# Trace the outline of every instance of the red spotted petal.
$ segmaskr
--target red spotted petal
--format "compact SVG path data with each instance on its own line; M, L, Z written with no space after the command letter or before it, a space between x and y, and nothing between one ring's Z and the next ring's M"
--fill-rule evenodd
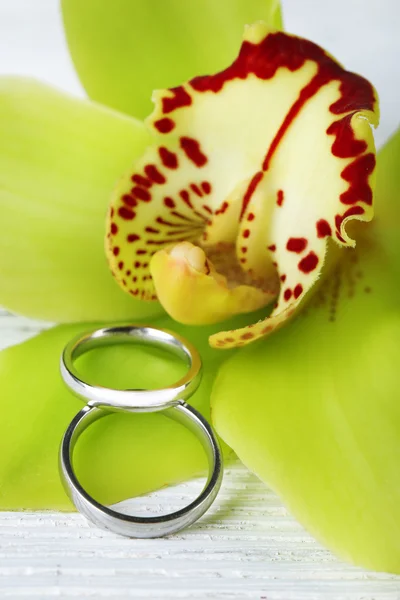
M220 242L236 243L237 259L244 271L263 279L279 276L281 287L277 305L270 318L247 329L217 334L210 339L216 347L234 347L266 335L288 318L318 278L324 263L327 241L331 237L341 246L355 245L346 232L346 224L350 219L371 220L375 161L375 152L370 123L377 124L377 97L370 83L358 75L348 72L315 43L281 32L269 31L265 25L259 23L247 28L239 56L231 66L217 74L196 78L180 87L155 93L155 111L148 120L156 141L147 154L120 183L113 204L113 224L110 231L108 257L118 280L128 291L148 299L155 295L151 282L147 278L136 289L123 273L133 268L148 278L147 269L137 257L137 250L146 250L149 259L154 251L182 239L211 245Z

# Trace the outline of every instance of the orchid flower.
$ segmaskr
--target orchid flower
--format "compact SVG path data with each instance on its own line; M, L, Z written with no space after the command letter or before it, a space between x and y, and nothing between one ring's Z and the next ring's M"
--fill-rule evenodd
M239 56L230 67L214 75L195 78L185 85L154 94L155 108L148 121L155 141L116 186L110 211L107 255L115 277L125 291L146 301L159 300L170 315L179 322L198 325L219 322L240 313L253 311L269 304L277 297L276 306L269 317L246 327L214 334L210 340L212 346L226 348L247 344L271 333L291 316L321 274L329 237L342 246L355 246L345 228L351 220L369 221L372 217L372 189L375 166L375 152L370 123L377 124L377 96L370 83L359 76L346 71L322 49L311 42L282 32L273 31L265 24L247 26Z
M119 12L104 7L99 14L93 1L63 0L67 34L75 64L92 98L142 118L147 106L138 85L170 88L154 93L155 108L146 123L87 101L76 101L36 83L12 79L0 81L0 120L4 133L0 156L2 167L0 263L0 303L17 313L62 322L151 318L169 312L155 323L186 336L201 350L206 374L193 403L208 416L211 388L213 420L219 434L251 469L278 491L291 510L313 534L346 559L372 568L400 572L398 517L400 486L398 467L400 414L397 407L398 247L395 208L389 203L399 187L393 156L400 154L399 138L395 138L378 159L378 169L386 173L379 186L380 214L372 226L356 222L371 220L376 156L370 126L378 122L377 94L369 82L345 69L317 45L279 30L279 9L275 2L225 1L194 14L193 4L165 0L158 16L146 12L147 3L119 0ZM70 508L59 483L55 458L63 430L81 404L63 389L58 373L58 357L64 344L87 324L58 325L30 341L0 353L0 376L7 426L0 458L0 503L3 508ZM91 426L78 448L77 470L89 491L107 503L201 473L205 460L196 441L185 430L161 415L115 415ZM133 370L136 385L143 388L175 381L181 366L162 354L124 347L111 347L83 357L81 367L89 378L103 385L131 386ZM229 68L225 50L234 46L230 31L261 18L267 21L246 28L240 53ZM130 481L130 456L139 451L148 458ZM152 48L160 48L156 69L148 63ZM177 24L175 31L163 26L169 10ZM253 344L287 322L296 312L297 318L270 337ZM142 49L140 61L130 48L133 41ZM117 49L114 59L110 41L114 35ZM195 49L204 47L204 65ZM193 48L193 64L185 57ZM182 22L191 26L183 36Z

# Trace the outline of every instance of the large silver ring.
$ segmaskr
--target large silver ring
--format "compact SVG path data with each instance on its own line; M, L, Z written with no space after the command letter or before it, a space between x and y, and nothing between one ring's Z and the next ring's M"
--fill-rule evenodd
M77 509L89 520L99 527L128 537L143 538L160 537L174 533L192 524L204 514L214 501L221 485L223 472L222 456L219 443L210 425L199 412L184 401L198 388L201 376L201 360L195 348L181 337L170 332L156 328L127 324L106 327L91 331L72 340L66 347L61 358L61 374L68 388L81 398L87 400L87 405L72 420L62 439L59 458L61 479L67 493ZM189 505L175 512L155 517L137 517L121 513L98 502L86 492L76 477L73 466L73 454L75 445L82 432L95 421L116 410L130 412L144 412L165 411L165 415L185 426L196 435L205 450L209 467L208 478L200 495ZM118 390L90 384L80 376L74 364L75 359L84 353L102 345L119 343L128 341L162 347L181 357L188 366L188 373L173 386L154 390Z
M64 349L61 359L60 369L64 381L74 394L87 401L89 406L106 407L110 410L119 410L137 412L149 412L163 410L181 403L195 392L201 380L201 359L195 347L180 336L171 332L153 327L124 324L109 326L90 331L71 340ZM184 377L173 385L165 388L150 390L125 390L113 389L91 384L83 380L75 366L75 361L78 357L92 349L105 345L128 343L133 343L150 345L154 347L162 348L179 357L187 364L188 370Z

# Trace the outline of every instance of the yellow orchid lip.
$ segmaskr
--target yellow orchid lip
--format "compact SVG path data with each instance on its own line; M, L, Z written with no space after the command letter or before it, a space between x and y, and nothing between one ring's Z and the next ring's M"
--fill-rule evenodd
M187 242L182 242L160 251L156 252L151 261L151 273L156 289L158 299L171 316L182 323L196 325L211 324L225 320L237 314L256 310L270 303L277 296L277 288L268 289L245 283L235 281L235 274L244 275L238 265L235 273L228 258L228 269L232 276L231 280L217 270L202 248ZM220 249L221 255L225 256L224 249ZM225 251L229 254L229 246Z
M233 315L265 306L277 295L277 302L270 316L252 326L216 334L210 338L211 346L229 348L249 343L272 332L291 316L320 275L324 263L328 237L342 246L355 246L346 232L346 224L353 219L368 221L372 219L372 193L375 165L375 150L370 124L378 124L376 92L368 80L347 71L321 48L311 42L282 32L270 31L266 25L258 23L247 28L238 58L226 70L214 75L198 77L180 87L154 93L155 110L147 120L155 141L118 184L110 208L106 251L114 276L125 291L143 300L159 300L174 320L189 324L215 323ZM209 258L229 247L230 266L236 271L234 279L227 278ZM192 268L190 257L201 257L202 264L213 265L209 272ZM252 281L243 283L237 275L237 268Z

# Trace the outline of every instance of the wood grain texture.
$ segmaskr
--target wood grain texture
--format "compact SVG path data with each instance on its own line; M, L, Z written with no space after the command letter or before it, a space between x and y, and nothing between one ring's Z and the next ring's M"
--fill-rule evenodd
M277 496L238 463L226 469L222 490L213 508L201 521L181 534L158 540L129 540L91 527L80 515L49 512L0 513L0 598L89 598L192 599L345 600L400 600L400 577L364 571L344 564L323 548L288 514ZM153 494L149 497L121 503L120 508L147 515L172 510L188 502L200 489L201 481L194 481ZM13 317L0 311L0 348L20 342L38 331L44 326L26 319Z

